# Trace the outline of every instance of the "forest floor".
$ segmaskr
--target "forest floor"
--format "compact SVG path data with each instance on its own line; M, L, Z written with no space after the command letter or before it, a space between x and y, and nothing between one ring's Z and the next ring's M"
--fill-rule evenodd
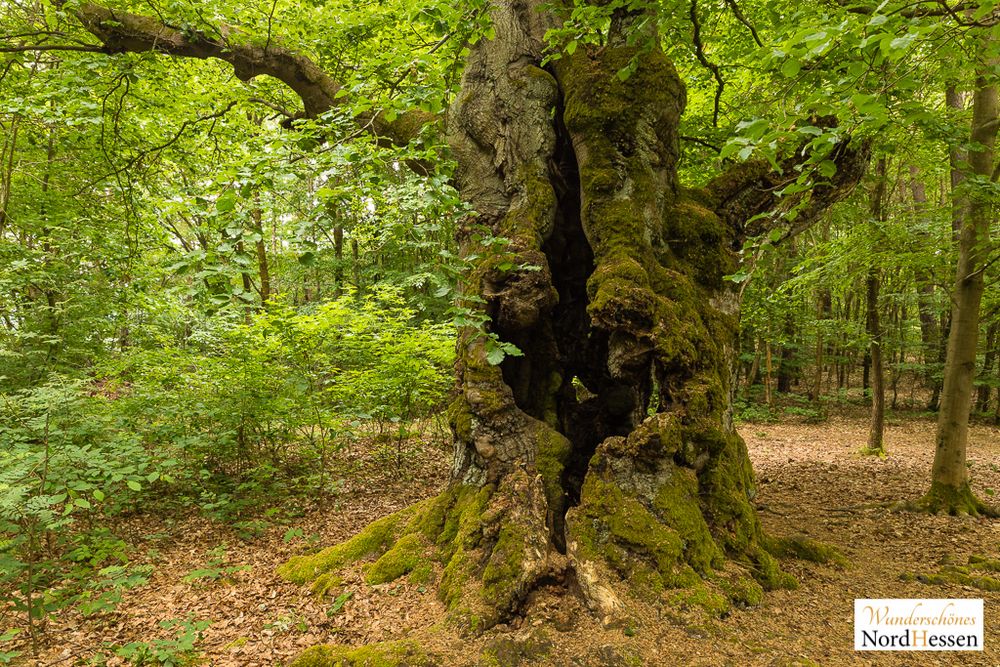
M348 538L372 520L435 493L444 484L450 452L442 443L406 450L398 463L375 462L372 448L339 453L339 466L352 469L339 493L250 541L240 540L231 529L201 518L136 517L128 527L137 548L155 568L147 584L126 592L114 612L90 617L66 613L49 623L47 644L40 656L21 664L45 666L100 663L108 655L107 665L125 664L110 647L176 636L177 630L160 627L168 619L211 620L196 648L202 665L282 666L304 648L318 643L363 644L414 635L428 641L444 666L475 665L486 646L509 659L505 664L609 667L635 665L1000 665L1000 593L900 580L904 573L935 573L944 562L965 563L971 553L996 556L1000 550L1000 521L893 513L878 503L917 498L926 487L933 449L934 423L926 418L893 418L887 426L885 460L858 454L867 437L867 422L860 409L856 415L835 416L822 423L742 424L760 487L761 516L766 530L773 535L803 534L838 547L851 561L846 569L791 560L782 563L801 582L798 590L770 592L760 607L735 611L724 619L698 620L681 615L642 623L633 631L605 630L572 597L559 590L541 591L515 627L503 626L472 642L427 628L442 621L444 610L433 589L402 582L372 587L364 584L358 571L347 574L341 598L320 600L274 575L275 566L311 545L329 545ZM856 653L853 649L853 599L860 598L980 597L985 599L986 651L979 653ZM1000 428L979 425L972 428L969 454L975 492L987 500L1000 485ZM220 545L225 545L224 563L205 566ZM185 581L185 575L206 568L217 575Z

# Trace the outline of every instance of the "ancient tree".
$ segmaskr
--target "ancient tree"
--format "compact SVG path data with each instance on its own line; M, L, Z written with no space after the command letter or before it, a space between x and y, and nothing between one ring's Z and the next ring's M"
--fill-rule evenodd
M483 331L470 329L460 335L455 397L450 412L455 451L451 482L442 494L373 524L355 538L313 556L295 558L282 569L283 575L321 590L335 583L336 570L354 559L375 558L366 575L371 582L431 574L433 561L441 563L440 591L455 621L472 630L487 628L516 614L534 587L573 579L589 605L608 623L622 617L631 599L655 599L665 591L686 591L717 611L732 601L754 603L765 589L791 584L770 553L754 508L754 478L744 442L732 427L732 370L739 316L739 286L724 278L737 270L738 251L749 236L766 234L781 216L765 214L790 205L775 194L807 157L799 150L776 171L762 160L736 165L701 188L685 188L678 182L679 122L685 106L685 87L647 21L624 8L613 15L600 47L583 47L545 66L545 33L562 20L539 0L514 0L489 6L495 38L477 41L466 62L461 90L448 114L446 129L458 166L456 182L475 212L459 240L469 249L481 227L511 240L503 255L478 259L463 288L489 316L488 331L524 352L491 365ZM244 80L264 73L281 79L301 96L306 115L315 115L340 101L338 84L305 57L277 46L180 31L151 18L84 4L76 14L106 52L154 50L177 56L225 59ZM855 185L867 161L866 149L843 142L832 150L837 174L800 196L793 231L802 228ZM428 118L409 113L390 122L376 113L358 121L380 137L404 144Z

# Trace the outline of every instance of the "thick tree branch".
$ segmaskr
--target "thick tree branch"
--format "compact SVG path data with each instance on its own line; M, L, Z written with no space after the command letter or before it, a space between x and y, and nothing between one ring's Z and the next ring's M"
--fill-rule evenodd
M707 189L716 205L716 213L737 232L737 236L743 239L766 233L782 224L782 212L797 208L797 214L783 234L783 238L791 237L807 228L829 207L847 196L865 173L870 157L869 143L845 139L834 148L830 157L837 166L836 173L827 181L818 183L807 191L782 198L778 192L794 181L799 173L797 168L809 158L800 150L780 164L780 170L775 170L764 160L754 160L736 165L709 183Z
M301 98L307 117L315 117L345 102L347 98L340 94L341 86L314 62L305 56L275 44L273 38L262 44L248 41L235 26L219 26L215 37L202 32L183 31L153 17L117 11L91 3L84 3L75 10L75 15L85 29L101 41L104 53L145 52L152 51L172 56L202 59L219 59L232 65L235 75L244 82L261 75L269 75L288 85ZM386 143L405 146L426 125L438 121L433 114L411 110L390 121L381 113L364 114L358 117L358 123Z

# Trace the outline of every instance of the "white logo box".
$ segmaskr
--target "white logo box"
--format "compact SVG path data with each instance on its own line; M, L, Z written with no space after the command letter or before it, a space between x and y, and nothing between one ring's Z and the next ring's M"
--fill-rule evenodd
M855 599L854 626L855 650L912 651L982 651L984 642L983 599Z

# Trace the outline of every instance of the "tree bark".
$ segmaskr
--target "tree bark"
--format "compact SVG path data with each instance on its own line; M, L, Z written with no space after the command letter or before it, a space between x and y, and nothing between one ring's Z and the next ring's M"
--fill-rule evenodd
M959 254L952 300L952 312L936 438L936 448L930 489L923 501L930 511L977 514L985 510L985 506L973 495L969 485L966 457L969 417L975 371L980 309L984 286L983 274L988 253L989 233L993 204L985 193L975 191L975 184L961 182L955 196L959 226ZM994 167L998 112L997 88L987 82L987 74L979 71L973 96L973 110L968 159L970 175L989 180ZM963 176L962 181L972 180Z
M871 377L872 381L870 430L866 452L881 456L884 455L884 434L885 394L882 343L883 334L879 314L879 304L880 272L877 266L871 265L866 278L866 328L870 339L869 354L871 362ZM881 157L876 166L876 184L871 196L871 207L872 225L877 233L872 235L876 237L881 233L876 226L886 221L886 159Z
M983 365L980 375L981 378L988 378L991 374L998 355L998 346L1000 346L1000 316L998 319L994 320L987 329L986 346ZM988 408L991 384L985 382L978 387L976 406L976 412L985 413Z
M934 307L934 297L936 282L931 270L921 267L915 270L915 283L919 315L924 382L936 396L940 390L940 382L935 367L940 361L941 335ZM916 234L922 241L931 242L929 231L926 227L927 222L925 218L927 207L926 189L919 177L917 166L909 165L910 182L909 180ZM937 410L937 400L933 400L933 409Z

